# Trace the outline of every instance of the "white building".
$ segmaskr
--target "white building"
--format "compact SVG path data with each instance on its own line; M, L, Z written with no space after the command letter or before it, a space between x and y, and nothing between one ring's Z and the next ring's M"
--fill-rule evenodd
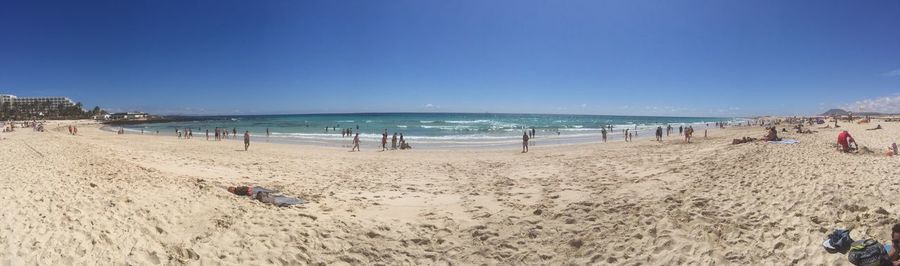
M147 113L139 112L125 112L123 113L114 113L110 115L108 115L107 119L116 120L139 120L149 118L149 116Z
M7 102L9 108L19 113L31 115L57 114L72 107L76 106L76 103L68 97L18 97L14 95L6 94L0 94L0 107L3 107Z

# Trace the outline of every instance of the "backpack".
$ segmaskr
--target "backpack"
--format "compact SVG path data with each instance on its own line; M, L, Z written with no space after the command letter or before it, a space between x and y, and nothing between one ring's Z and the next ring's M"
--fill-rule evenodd
M828 235L823 244L824 249L829 253L845 253L849 250L851 245L854 241L850 236L850 230L835 229L832 233Z
M882 244L872 239L866 239L853 242L850 247L848 254L848 259L853 265L862 266L873 266L890 265L890 262Z

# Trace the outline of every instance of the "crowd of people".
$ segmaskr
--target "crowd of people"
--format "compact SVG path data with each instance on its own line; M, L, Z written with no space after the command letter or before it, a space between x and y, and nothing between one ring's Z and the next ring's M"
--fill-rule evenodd
M381 135L381 145L382 151L393 150L398 150L396 149L405 150L412 149L412 146L408 143L404 137L403 133L394 132L393 134L389 134L387 129L385 129ZM357 125L357 132L355 133L349 128L345 129L342 133L342 137L352 137L351 148L351 152L356 151L360 151L360 140ZM390 136L390 147L388 147L388 140Z

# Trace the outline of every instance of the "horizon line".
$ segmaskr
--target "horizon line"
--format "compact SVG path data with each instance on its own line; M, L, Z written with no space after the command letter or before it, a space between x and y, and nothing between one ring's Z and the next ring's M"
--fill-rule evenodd
M684 118L740 118L761 117L763 116L680 116L658 115L628 115L606 114L581 114L559 113L523 113L501 112L421 112L418 111L414 112L332 112L310 113L282 113L260 114L198 114L194 115L190 114L175 114L161 115L159 116L180 117L215 117L232 116L236 117L245 116L276 116L281 115L285 116L296 115L368 115L391 114L485 114L508 115L559 115L582 116L610 116L633 117L661 117Z

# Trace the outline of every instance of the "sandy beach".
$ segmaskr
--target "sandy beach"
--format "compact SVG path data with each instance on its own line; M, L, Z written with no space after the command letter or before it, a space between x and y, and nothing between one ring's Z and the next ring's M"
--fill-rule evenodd
M255 136L248 152L239 141L208 142L199 134L189 141L172 136L118 135L82 121L77 136L68 135L65 126L76 122L54 120L43 133L25 129L0 134L0 220L0 264L82 264L325 265L474 265L569 264L658 265L685 264L718 265L750 264L759 265L847 265L847 256L828 254L820 247L824 236L834 228L852 228L854 239L867 235L886 242L900 210L899 158L880 155L900 134L900 123L881 123L883 130L865 131L875 124L843 124L861 145L876 151L872 154L841 154L834 149L838 129L817 129L815 134L780 133L782 137L801 141L793 145L755 143L730 145L732 138L763 136L762 127L713 129L705 140L701 130L690 145L673 135L661 143L649 140L562 146L536 146L527 155L516 150L419 150L378 152L365 142L361 153L342 148L266 143L264 137ZM305 205L279 208L228 193L223 187L242 185L264 186L309 201Z

